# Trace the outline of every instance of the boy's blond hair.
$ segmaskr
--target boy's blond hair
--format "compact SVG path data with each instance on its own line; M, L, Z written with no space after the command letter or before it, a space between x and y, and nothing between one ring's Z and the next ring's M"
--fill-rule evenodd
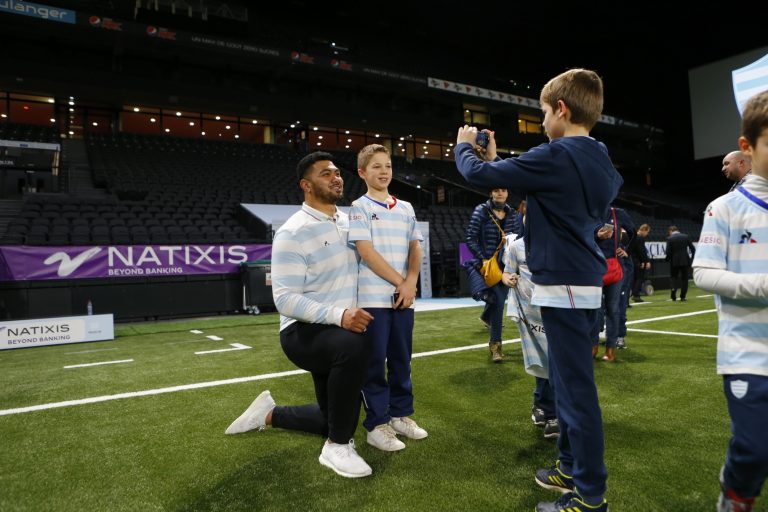
M768 126L768 90L757 94L749 99L746 104L743 112L742 129L742 134L749 144L753 148L757 145L757 140Z
M390 157L390 151L384 146L380 144L370 144L361 149L358 155L357 159L358 169L365 169L369 163L371 159L375 153L384 153Z
M558 100L562 100L571 112L570 123L585 126L589 131L597 123L603 107L603 85L602 80L594 71L583 69L571 69L551 79L542 89L540 96L540 101L549 105L556 111Z

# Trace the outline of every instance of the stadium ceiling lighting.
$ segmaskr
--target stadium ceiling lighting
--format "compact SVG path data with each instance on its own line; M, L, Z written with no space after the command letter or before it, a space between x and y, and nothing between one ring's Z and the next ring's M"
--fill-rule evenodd
M352 140L351 138L346 140L348 141L346 142L350 142L351 144Z
M300 124L300 121L298 120L297 119L296 124Z
M512 151L511 153L512 155L516 154L515 151Z
M317 137L319 138L317 139L321 139L325 138L321 135Z
M405 137L400 137L401 142L402 141L405 140Z
M313 131L317 131L318 129L318 127L314 127L313 130Z
M55 99L53 98L48 98L47 101L49 103L55 103Z
M215 117L216 120L220 120L222 118L218 115L216 116Z
M424 148L426 151L427 147L428 146L423 146L423 150Z
M177 117L179 117L183 114L181 112L177 111L176 114Z
M405 148L402 148L401 151L404 152L405 152Z
M190 121L189 124L189 126L193 126L196 124L192 121Z
M431 142L428 140L426 140L425 143L428 144Z
M0 114L0 117L5 118L7 118L7 115L3 113L4 114Z
M222 134L220 133L217 135L220 137L222 137Z
M151 119L150 117L150 122L153 123L154 123L156 122L156 118L152 117Z
M225 128L226 130L230 130L231 128L231 126L230 125L226 125Z
M134 106L133 111L139 113L137 112L141 112L140 111L139 107L135 107Z
M295 124L291 124L290 127L291 128L295 128Z
M167 133L171 132L170 131L170 130L169 128L165 128L164 132L165 131Z
M93 122L92 125L96 127L98 126L98 122Z
M23 110L27 111L29 110L29 106L25 105L22 106Z
M453 143L449 143L449 145L448 143L449 147L453 147Z
M259 122L256 120L252 120L252 124L256 124Z
M240 137L239 134L235 134L234 138L237 139L241 138Z
M73 108L69 108L69 112L74 112L74 109Z
M68 105L73 106L75 105L75 102L72 100L71 99L68 103Z
M466 108L465 113L469 113L471 111L467 109Z
M418 189L421 189L421 186L419 185L418 184L416 188Z
M207 134L205 133L207 132L203 131L201 133L202 136L204 136Z
M349 149L347 148L351 147L349 145L345 145L345 148Z
M380 134L375 134L375 137L378 138L380 137Z
M321 142L316 142L318 143L315 145L320 146L323 144Z
M50 122L54 123L56 122L55 118L50 118Z
M74 135L74 131L71 130L67 133L70 135Z
M398 143L398 147L402 147L404 145L402 143Z
M351 132L349 130L345 130L345 134L349 134Z

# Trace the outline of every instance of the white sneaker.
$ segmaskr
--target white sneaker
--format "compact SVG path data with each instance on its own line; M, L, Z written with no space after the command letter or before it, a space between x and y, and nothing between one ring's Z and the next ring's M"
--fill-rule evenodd
M392 417L389 423L395 432L412 439L422 439L427 437L428 435L427 431L417 425L415 421L408 417Z
M390 425L387 423L376 426L372 431L367 433L367 443L383 451L396 451L404 449L406 445L396 437L396 433Z
M265 421L268 414L276 405L271 395L269 390L264 390L252 403L225 431L225 434L235 434L247 432L255 429L262 430L266 427Z
M350 439L349 444L341 444L326 442L319 457L319 462L323 465L330 468L339 475L349 478L358 478L368 476L372 474L372 469L357 453L354 446L354 440Z

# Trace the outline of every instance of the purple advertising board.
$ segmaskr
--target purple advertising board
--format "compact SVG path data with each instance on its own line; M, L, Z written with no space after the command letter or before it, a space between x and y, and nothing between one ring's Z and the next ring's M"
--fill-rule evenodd
M0 246L0 281L15 281L122 277L179 276L188 275L237 273L241 263L271 259L271 244L191 244L187 245L78 246Z

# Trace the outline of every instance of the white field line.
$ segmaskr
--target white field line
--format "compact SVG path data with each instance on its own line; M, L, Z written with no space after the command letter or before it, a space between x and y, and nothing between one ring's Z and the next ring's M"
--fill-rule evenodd
M98 366L105 365L120 364L133 362L135 359L128 359L124 360L120 360L99 362L92 363L71 365L65 366L62 368L67 369L78 368Z
M704 295L699 295L695 297L697 298L703 298L712 297L715 295L711 294L708 294Z
M205 337L211 340L218 341L220 341L224 339L220 337L215 335L209 335Z
M252 347L238 343L233 343L229 345L234 348L225 349L221 349L195 352L196 355L201 355L214 353L227 352L251 349Z
M202 334L203 332L203 331L195 329L189 331L192 333L195 334Z
M715 309L701 311L671 315L661 317L657 317L645 319L635 320L626 322L626 325L632 325L657 321L680 318L699 315L704 314L712 313L718 311Z
M0 410L0 416L19 414L51 409L90 404L109 401L170 393L195 389L199 389L273 379L304 374L305 370L288 371L214 381L197 383L139 391L92 397L9 409ZM469 346L452 348L414 354L413 358L423 357L467 350L486 348L489 344L484 343ZM628 325L653 321L671 319L713 312L717 310L708 310L700 312L695 312L627 322ZM516 343L519 339L505 341L502 343Z
M714 338L718 338L718 335L703 334L689 333L685 333L668 331L650 330L644 329L628 328L627 331L634 332L646 333L661 334L678 336L697 337Z
M194 339L192 340L185 340L181 341L169 342L164 343L164 345L174 345L178 344L195 343L206 342L210 342L210 340L206 339Z

